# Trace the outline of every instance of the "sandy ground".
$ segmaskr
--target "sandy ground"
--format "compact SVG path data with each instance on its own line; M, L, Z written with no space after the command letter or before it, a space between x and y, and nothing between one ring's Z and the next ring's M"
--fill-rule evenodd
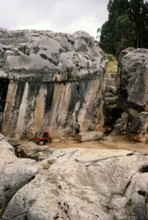
M83 142L79 142L73 139L69 138L66 143L51 143L50 142L49 147L53 147L58 149L59 148L83 148L108 149L114 149L127 150L135 152L139 152L148 154L148 144L136 142L128 140L126 136L119 135L117 136L112 136L103 141L97 141Z

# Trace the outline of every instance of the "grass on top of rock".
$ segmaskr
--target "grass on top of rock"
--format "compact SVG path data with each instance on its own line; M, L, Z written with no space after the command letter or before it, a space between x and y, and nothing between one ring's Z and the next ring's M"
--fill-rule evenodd
M48 160L43 166L43 169L48 170L50 167L52 163L51 164Z
M2 217L2 215L5 209L6 208L4 204L0 203L0 217Z
M106 68L106 73L113 75L116 75L117 71L118 62L116 58L116 56L115 58L112 54L108 54L108 59L109 61Z

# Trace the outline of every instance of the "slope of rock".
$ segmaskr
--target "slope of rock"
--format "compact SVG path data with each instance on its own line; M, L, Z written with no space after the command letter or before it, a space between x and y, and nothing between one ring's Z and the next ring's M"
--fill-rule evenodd
M78 219L81 220L85 219L94 220L108 220L112 219L123 220L146 220L148 211L147 207L148 179L148 155L134 153L129 151L85 149L73 149L65 149L55 150L49 158L37 164L39 172L33 180L17 191L8 204L2 216L2 220L11 219L21 220L25 219L32 220L34 219L39 220L61 219L74 220Z

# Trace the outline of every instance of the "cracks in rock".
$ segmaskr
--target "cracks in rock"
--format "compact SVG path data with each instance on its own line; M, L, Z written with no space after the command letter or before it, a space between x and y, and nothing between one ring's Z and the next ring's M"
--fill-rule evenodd
M125 156L132 156L136 154L133 152L129 153Z
M65 153L62 154L56 157L58 158L63 157L67 154Z
M140 195L146 198L147 197L148 197L148 196L147 192L140 190L138 191L137 191L139 195ZM147 199L148 199L148 198L147 198Z
M148 192L147 192L143 190L141 190L137 191L138 194L144 197L145 209L145 216L147 220L148 218L148 214L147 210L148 204Z
M86 167L88 167L92 165L96 165L94 164L98 165L96 163L103 161L112 159L121 157L132 156L134 155L134 152L132 152L132 154L131 152L129 156L128 154L126 155L120 155L122 156L118 155L120 156L115 156L107 157L102 159L98 159L87 161L83 161L76 159L74 160L77 162L84 164L86 164Z
M131 183L132 177L133 179L134 173L130 178L125 187L124 191L122 195L125 196L126 193L128 188L129 188L129 186Z
M74 156L76 152L77 154L77 150L75 150L69 153L69 157L68 160L70 160L73 156L73 154ZM67 155L68 154L64 153L62 154L57 156L57 158L59 158L63 157ZM75 162L77 160L76 158Z
M97 166L98 166L97 162L98 163L102 161L108 160L116 158L120 158L128 156L133 156L138 155L134 152L131 152L125 155L123 155L119 156L121 155L108 157L101 159L97 159L88 161L84 161L76 159L74 160L79 163L86 164L86 167L88 167L92 165ZM148 172L148 165L144 165L140 170L140 172L144 173L147 172ZM144 154L139 154L142 155L146 155Z
M25 181L23 185L21 185L19 189L18 187L16 190L16 192L13 192L15 193L9 196L6 195L7 200L8 199L6 203L2 205L5 207L2 211L1 213L0 211L0 217L2 217L2 220L8 220L15 219L15 217L19 216L27 212L28 210L21 213L12 217L3 218L3 214L5 211L5 210L7 207L10 201L21 188L22 188L27 184L32 181L35 177L35 175L33 175L33 176L29 178L29 179ZM6 187L4 191L6 192L10 192L8 191L12 188L8 187L7 188Z
M14 220L18 217L24 215L23 218L26 219L27 219L26 213L28 212L31 206L33 206L33 205L35 202L35 200L31 200L30 202L30 206L26 209L24 210L26 211L23 211L17 214L10 217L3 217L2 220Z
M18 217L27 213L28 211L28 209L16 215L10 217L4 218L1 219L3 220L14 220Z
M56 216L53 217L53 220L63 219L64 220L71 220L70 216L68 214L69 209L69 205L65 202L63 204L60 202L58 202L58 207L62 212L64 215L65 216L60 216L62 215L58 212L56 215Z
M88 167L92 165L94 165L99 162L107 160L113 158L117 157L119 156L115 156L113 157L109 157L101 159L97 159L88 161L83 161L76 159L74 160L79 163L86 164L86 167Z
M106 213L110 213L113 209L113 207L111 207L111 197L109 202L106 203L108 204L105 205L101 203L100 203L102 208Z
M140 169L139 171L142 173L147 173L148 171L148 165L143 165Z

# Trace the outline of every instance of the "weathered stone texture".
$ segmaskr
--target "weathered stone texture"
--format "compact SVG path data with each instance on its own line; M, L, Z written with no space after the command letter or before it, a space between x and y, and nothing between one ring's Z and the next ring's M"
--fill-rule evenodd
M76 135L76 140L77 140L81 142L88 141L103 140L104 134L103 132L91 131L93 132L82 132Z
M9 202L16 192L35 177L36 172L37 174L37 169L35 166L35 161L28 159L19 159L15 156L14 152L14 148L4 139L0 141L0 219L3 212Z
M116 80L119 93L119 99L118 99L120 107L122 107L130 116L134 118L139 112L144 111L148 111L148 49L136 49L130 48L123 51L122 52L120 56L118 72L117 80Z
M148 216L147 196L148 194L148 156L129 151L86 149L61 149L53 151L53 154L49 156L49 158L37 164L39 171L35 178L18 190L6 206L2 216L1 220L12 219L21 220L25 219L32 220L36 219L37 220L69 219L74 220L111 220L115 219L120 220L146 220ZM5 177L8 178L9 174L5 168ZM13 167L10 163L9 167Z
M104 83L104 71L107 61L107 59L104 53L95 42L94 38L87 33L80 31L73 34L73 35L61 33L54 33L50 31L12 31L0 30L0 42L1 68L8 76L10 80L6 102L5 110L3 120L3 132L8 135L25 137L34 135L38 131L50 130L54 133L61 132L68 129L77 116L79 119L82 130L86 131L92 124L95 128L98 124L103 124L102 105L103 105L102 94Z
M117 77L116 81L118 90L118 105L122 110L126 112L127 116L126 118L122 118L116 122L114 131L118 133L123 132L121 131L128 133L129 137L135 140L139 141L144 142L148 141L148 84L148 49L137 49L130 48L123 50L120 55L118 71ZM124 125L123 124L123 119L126 119Z

